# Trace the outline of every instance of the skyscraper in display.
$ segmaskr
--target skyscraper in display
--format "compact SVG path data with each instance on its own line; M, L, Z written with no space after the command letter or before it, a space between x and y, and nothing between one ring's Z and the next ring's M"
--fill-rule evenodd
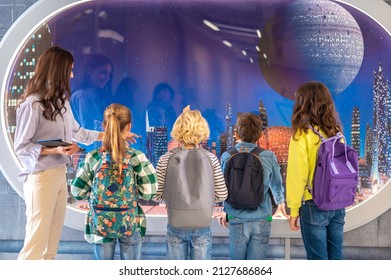
M230 103L228 101L226 104L226 118L225 116L226 122L226 131L227 137L226 141L227 147L232 147L234 143L234 132L232 116L232 107Z
M385 78L381 64L379 63L378 72L374 72L373 91L373 106L374 110L373 117L373 139L372 170L371 169L372 180L376 182L379 187L384 183L383 181L391 177L391 138L390 134L391 130L391 100L389 83L388 79Z
M258 108L259 115L262 121L262 128L263 130L268 127L268 122L267 113L262 101L260 99L259 101L259 110Z
M351 141L353 149L355 149L359 155L361 154L360 151L361 151L360 142L360 113L358 107L354 106L353 109L352 117L351 134Z
M146 134L147 138L146 143L146 155L150 162L156 167L159 159L163 154L167 152L168 148L167 130L167 126L149 126L148 110L146 113Z
M372 157L374 146L373 136L373 132L371 127L369 123L367 123L366 126L365 146L364 151L364 155L368 170L372 170L372 162L373 158Z

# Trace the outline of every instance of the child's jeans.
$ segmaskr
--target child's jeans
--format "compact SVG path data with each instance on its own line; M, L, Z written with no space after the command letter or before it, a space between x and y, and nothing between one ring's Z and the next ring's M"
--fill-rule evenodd
M339 260L343 259L343 239L344 235L343 230L345 222L345 217L346 213L345 208L341 209L324 211L319 209L312 200L308 200L300 207L300 225L303 242L307 253L307 259L312 260Z
M270 236L271 226L271 222L264 220L258 220L252 221L233 218L229 220L229 250L230 258L234 260L262 260L266 259L266 254Z
M210 227L191 230L189 230L174 228L169 225L167 227L167 250L166 254L168 260L184 260L188 259L195 260L211 260L212 235ZM189 249L189 258L187 258Z
M128 237L114 238L109 242L94 244L94 249L93 256L94 260L114 260L115 250L117 240L118 240L120 249L120 260L141 260L141 248L143 239L139 231L136 231L133 235Z

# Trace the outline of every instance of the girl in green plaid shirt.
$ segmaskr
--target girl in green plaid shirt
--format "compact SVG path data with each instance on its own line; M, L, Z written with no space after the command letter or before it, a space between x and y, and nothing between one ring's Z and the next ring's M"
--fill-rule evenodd
M94 259L114 259L115 247L118 240L120 247L120 258L124 260L133 259L141 259L141 247L146 228L146 221L144 213L138 202L139 198L150 200L156 192L157 186L157 176L153 166L142 152L130 147L124 136L131 128L131 111L126 107L119 104L111 104L105 109L103 126L105 130L101 148L95 150L88 153L84 161L78 169L76 177L73 181L71 191L76 199L89 199L90 208L86 217L85 239L89 242L94 244Z

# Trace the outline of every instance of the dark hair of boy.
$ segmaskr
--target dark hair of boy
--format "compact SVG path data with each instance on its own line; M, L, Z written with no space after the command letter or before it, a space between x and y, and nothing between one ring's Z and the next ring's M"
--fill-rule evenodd
M245 142L256 143L259 139L261 135L262 131L262 122L261 118L256 115L252 113L244 113L240 115L239 115L236 122L235 129L237 134L240 139L241 140Z

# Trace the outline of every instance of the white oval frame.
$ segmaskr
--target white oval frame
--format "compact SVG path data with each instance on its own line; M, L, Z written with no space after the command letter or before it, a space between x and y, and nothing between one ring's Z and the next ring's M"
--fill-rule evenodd
M23 197L22 184L17 180L17 176L21 169L19 162L8 139L6 123L4 110L6 105L5 96L5 88L11 67L16 55L21 47L36 29L53 16L75 5L93 0L40 0L21 15L4 36L0 43L0 98L2 106L0 113L0 120L1 124L0 133L0 153L2 156L0 163L0 168L3 174L9 183L20 196ZM349 231L364 225L373 220L391 208L391 182L387 182L374 196L355 207L348 209L346 218L345 231ZM340 1L336 1L347 4L363 12L373 19L387 31L391 35L391 7L382 0L348 0ZM85 212L68 205L66 214L65 225L71 228L83 231ZM300 237L300 232L294 232L290 230L286 219L274 219L272 226L271 237L280 237L285 238ZM148 224L148 233L152 235L164 235L166 232L166 226L167 220L166 216L147 216ZM219 226L215 220L213 224L213 232L215 236L228 236L228 230Z

